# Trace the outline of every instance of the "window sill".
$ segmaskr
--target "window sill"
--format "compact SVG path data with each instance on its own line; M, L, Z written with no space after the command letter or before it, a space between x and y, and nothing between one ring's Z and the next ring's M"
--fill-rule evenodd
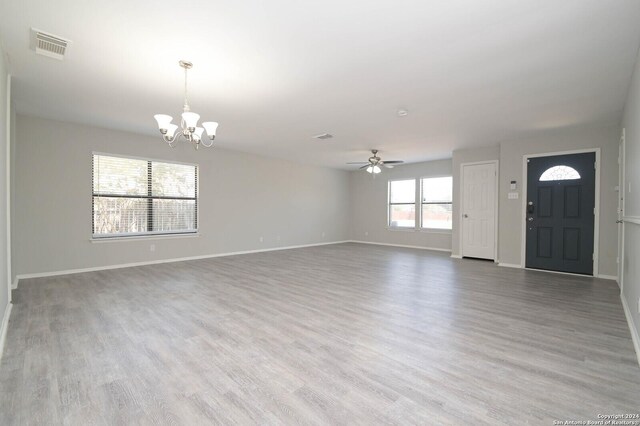
M421 227L420 232L426 233L441 234L452 234L452 230L450 229L429 228L428 228L422 228Z
M417 231L416 228L412 227L399 227L387 226L386 229L390 231L410 232L415 232Z
M429 228L423 228L401 227L395 227L387 226L386 229L390 231L411 232L429 233L438 234L452 234L452 230L447 229Z
M172 234L146 235L127 236L117 237L93 238L89 239L91 243L105 243L114 242L131 241L150 240L169 239L192 238L196 238L200 236L200 232L196 233Z

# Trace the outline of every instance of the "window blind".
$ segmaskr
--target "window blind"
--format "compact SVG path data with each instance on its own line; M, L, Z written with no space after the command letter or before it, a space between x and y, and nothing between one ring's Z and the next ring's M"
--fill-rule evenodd
M92 234L94 238L103 238L152 234L193 233L197 231L198 171L198 166L143 159L119 157L100 154L93 154Z

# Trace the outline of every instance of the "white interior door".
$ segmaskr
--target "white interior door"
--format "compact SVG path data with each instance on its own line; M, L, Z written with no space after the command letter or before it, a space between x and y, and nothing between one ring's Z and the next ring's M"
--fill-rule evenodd
M496 182L497 176L495 163L462 165L463 170L461 219L462 229L462 256L489 259L495 259L495 251L496 243L495 239L496 197Z
M617 216L618 229L618 283L621 289L623 288L623 276L624 244L624 212L625 178L625 141L624 134L620 141L619 152L619 174L618 197L618 218Z

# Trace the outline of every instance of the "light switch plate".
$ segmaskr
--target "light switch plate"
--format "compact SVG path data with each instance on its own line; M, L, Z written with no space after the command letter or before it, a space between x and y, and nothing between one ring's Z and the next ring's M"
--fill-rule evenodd
M517 192L509 192L508 195L508 199L518 199L519 197L519 193Z

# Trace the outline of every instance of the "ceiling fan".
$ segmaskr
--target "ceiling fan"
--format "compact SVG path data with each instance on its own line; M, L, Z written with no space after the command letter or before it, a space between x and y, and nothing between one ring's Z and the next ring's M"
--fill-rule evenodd
M404 163L404 161L397 160L389 161L382 161L380 157L377 154L379 150L373 149L371 151L373 155L369 158L367 162L350 162L346 164L353 165L363 165L359 170L365 169L369 173L376 174L381 173L382 170L381 167L392 168L398 164Z

